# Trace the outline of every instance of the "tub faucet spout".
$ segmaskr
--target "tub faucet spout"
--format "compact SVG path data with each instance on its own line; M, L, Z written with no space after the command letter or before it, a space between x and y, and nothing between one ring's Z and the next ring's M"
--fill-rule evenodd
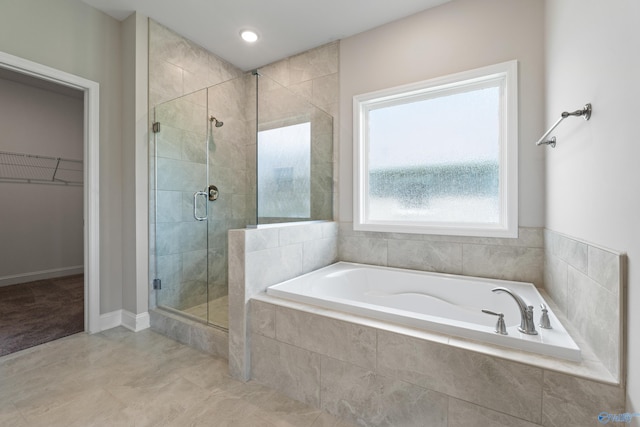
M500 293L501 292L509 294L517 303L520 311L521 317L521 323L518 329L520 332L531 335L536 335L538 334L535 328L535 323L533 317L533 306L526 304L522 298L518 294L507 288L503 287L497 287L493 289L492 288L492 292Z

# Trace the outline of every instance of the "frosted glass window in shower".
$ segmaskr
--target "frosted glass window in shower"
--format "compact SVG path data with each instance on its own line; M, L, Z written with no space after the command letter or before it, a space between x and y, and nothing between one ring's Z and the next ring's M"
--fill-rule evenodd
M263 218L309 218L310 214L311 130L311 126L309 122L275 128L258 132L258 217Z
M356 204L354 225L356 229L378 231L400 231L426 233L513 237L513 221L508 221L517 186L517 157L512 154L517 148L514 128L507 125L508 117L516 112L507 111L508 91L513 90L506 85L506 75L493 72L488 75L435 84L423 82L424 86L413 86L360 101L356 96L356 116L353 123L359 124L358 151L356 158Z

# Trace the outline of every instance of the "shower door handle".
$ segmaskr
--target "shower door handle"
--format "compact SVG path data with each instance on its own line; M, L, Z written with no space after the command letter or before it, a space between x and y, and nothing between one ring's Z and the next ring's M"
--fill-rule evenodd
M208 192L203 191L199 191L194 193L193 200L193 212L194 218L198 221L206 221L208 218L208 196L209 198ZM201 217L202 216L198 216L197 209L197 200L198 196L200 196L204 197L205 203L205 216Z

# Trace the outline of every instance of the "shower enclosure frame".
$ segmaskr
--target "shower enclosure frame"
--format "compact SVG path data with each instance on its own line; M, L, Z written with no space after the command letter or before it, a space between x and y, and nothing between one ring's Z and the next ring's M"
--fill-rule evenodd
M322 171L322 183L330 182L327 191L319 200L329 200L329 208L322 218L281 218L278 222L296 222L320 219L332 220L333 125L331 116L273 80L255 71L156 105L151 111L153 134L150 160L153 206L150 210L153 259L150 263L153 290L152 305L226 331L226 326L212 321L213 310L210 306L210 300L222 293L221 287L224 280L224 295L228 293L227 273L227 231L231 229L260 227L258 203L258 134L261 129L269 129L297 122L304 116L310 123L314 138L308 149L314 151L315 161L308 173ZM190 190L190 210L193 216L191 221L206 222L206 281L204 297L207 308L206 316L194 316L188 312L189 305L163 303L163 295L172 285L161 271L167 268L167 258L161 259L162 217L168 215L159 208L161 196L159 192L166 190L167 179L159 172L165 163L173 161L165 159L159 149L162 145L160 138L167 129L176 134L172 127L184 127L168 123L162 116L162 109L175 102L196 105L198 119L189 118L182 112L172 113L171 118L181 116L190 122L204 124L205 132L191 131L206 142L205 180ZM328 154L321 165L317 160L317 151ZM209 199L211 189L218 193L220 201ZM330 146L319 150L317 141L329 142ZM206 215L202 216L201 204L206 199ZM313 187L319 187L319 178L313 176ZM183 193L182 222L186 212ZM216 280L214 271L225 271ZM229 93L239 98L228 99ZM210 246L224 242L224 246ZM232 201L233 206L223 205ZM245 164L238 167L238 161ZM194 169L204 166L197 164ZM183 291L172 289L174 293Z

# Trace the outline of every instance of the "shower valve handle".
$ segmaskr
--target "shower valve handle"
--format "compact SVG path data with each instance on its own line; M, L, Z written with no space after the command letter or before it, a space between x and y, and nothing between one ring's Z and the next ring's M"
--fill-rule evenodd
M209 185L208 190L208 197L209 201L213 201L217 200L219 196L219 192L218 188L214 185Z

